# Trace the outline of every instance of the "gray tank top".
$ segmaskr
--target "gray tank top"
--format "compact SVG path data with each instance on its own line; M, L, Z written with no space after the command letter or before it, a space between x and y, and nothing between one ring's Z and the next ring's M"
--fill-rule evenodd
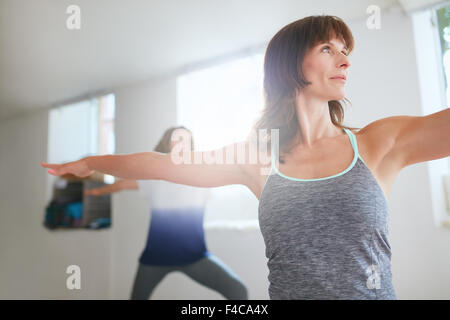
M279 171L275 162L278 158L278 149L272 152L272 167L261 194L259 204L259 222L266 248L267 263L269 270L269 297L273 299L397 299L392 282L391 265L391 250L388 240L388 228L389 218L387 200L377 181L358 153L356 136L349 130L345 129L354 150L353 162L342 172L328 177L316 179L299 179L287 176Z

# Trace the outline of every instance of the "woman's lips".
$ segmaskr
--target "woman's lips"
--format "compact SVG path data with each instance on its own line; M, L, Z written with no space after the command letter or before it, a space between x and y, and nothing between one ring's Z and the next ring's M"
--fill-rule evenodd
M339 77L335 77L330 79L335 80L341 81L345 83L346 81L346 79Z

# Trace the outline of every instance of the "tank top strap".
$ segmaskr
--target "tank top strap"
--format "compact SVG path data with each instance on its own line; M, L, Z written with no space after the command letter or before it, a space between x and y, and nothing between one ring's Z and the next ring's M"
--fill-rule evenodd
M343 128L344 130L348 135L350 139L352 146L353 149L356 156L359 157L358 147L357 145L357 141L355 136L352 131L346 128Z

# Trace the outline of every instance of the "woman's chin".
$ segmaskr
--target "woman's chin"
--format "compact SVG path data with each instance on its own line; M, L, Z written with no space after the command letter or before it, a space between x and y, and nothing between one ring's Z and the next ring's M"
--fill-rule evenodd
M335 101L343 100L345 97L345 92L341 92L343 93L339 93L335 95L333 95L332 99L329 100L337 100Z

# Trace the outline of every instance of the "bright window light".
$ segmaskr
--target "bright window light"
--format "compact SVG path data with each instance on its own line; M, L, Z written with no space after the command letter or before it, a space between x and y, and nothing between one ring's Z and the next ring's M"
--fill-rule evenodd
M64 106L49 111L49 132L48 162L53 163L58 163L78 160L83 157L96 154L98 149L98 107L94 100L87 100Z
M250 132L252 124L258 117L263 106L262 84L263 76L263 54L252 55L252 56L235 60L231 62L186 74L177 78L178 124L185 126L193 132L194 145L196 150L208 150L217 149L227 144L244 140Z

